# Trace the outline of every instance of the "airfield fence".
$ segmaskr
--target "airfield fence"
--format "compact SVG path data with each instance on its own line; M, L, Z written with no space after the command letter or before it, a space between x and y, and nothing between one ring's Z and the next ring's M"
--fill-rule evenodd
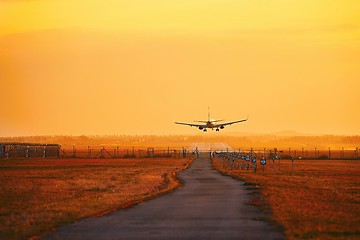
M0 158L26 158L49 157L60 157L60 145L56 144L48 144L26 143L18 143L12 142L10 143L0 143Z
M107 147L97 147L77 148L73 147L68 149L63 148L57 144L42 144L20 143L0 143L0 158L159 158L163 157L172 158L185 158L195 154L193 151L188 151L185 149L170 149L172 148L162 149L146 148L144 149L132 147L133 148Z
M302 160L311 159L315 159L324 160L328 159L339 160L355 160L360 159L360 148L350 149L343 149L345 148L337 149L330 149L332 148L324 149L319 149L315 148L311 149L307 149L303 148L299 149L294 149L290 148L284 149L277 149L279 148L269 149L264 148L262 149L249 149L245 150L239 149L234 152L244 153L245 152L252 152L259 156L263 156L266 158L271 158L274 156L278 156L282 159L304 159Z
M346 150L342 148L341 150L321 150L314 149L313 151L308 151L304 149L298 150L291 150L290 147L287 151L275 149L267 150L268 149L256 150L258 151L252 149L248 150L229 151L213 152L209 152L210 157L216 157L222 159L223 168L233 170L240 170L256 172L258 171L267 172L285 172L294 172L294 167L297 161L304 163L308 160L360 160L359 148L352 150Z
M185 158L190 156L191 154L194 155L194 153L186 150L187 149L171 149L169 148L165 149L143 148L145 149L132 147L133 148L108 147L92 147L88 146L90 147L77 149L74 147L71 149L62 149L61 147L60 153L60 157L67 158L159 158L163 157L172 158Z
M57 144L45 144L23 143L0 143L0 158L39 158L43 157L60 158L153 158L157 157L184 158L196 154L197 150L189 150L184 148L180 149L165 148L157 149L151 147L145 148L130 147L126 148L118 146L106 147L107 146L97 147L93 147L91 146L79 148L75 146L68 148L63 148ZM222 151L225 153L239 153L243 154L251 152L259 158L263 156L264 158L269 159L276 157L284 160L289 159L301 159L305 160L310 159L328 160L326 159L337 160L360 160L360 148L352 149L316 149L318 148L310 149L294 149L290 148L284 149L268 149L264 148L262 149L251 149L245 150L239 149L233 152L227 151Z

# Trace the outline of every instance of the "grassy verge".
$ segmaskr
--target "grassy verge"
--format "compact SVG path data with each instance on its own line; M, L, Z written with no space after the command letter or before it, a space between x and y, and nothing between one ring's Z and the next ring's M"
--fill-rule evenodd
M294 171L291 170L291 161L282 161L280 167L280 172L277 166L266 166L264 173L261 168L255 173L239 169L233 170L226 169L223 160L214 158L213 163L214 167L225 174L240 178L249 183L253 183L258 185L262 196L273 212L272 220L282 225L285 229L285 234L288 239L360 239L360 161L321 161L317 160L295 161Z
M51 230L64 224L73 222L89 216L97 216L116 209L127 207L134 203L150 198L171 190L180 186L174 173L184 170L192 161L188 159L173 159L43 159L1 160L0 165L0 239L26 239L36 235L42 235Z

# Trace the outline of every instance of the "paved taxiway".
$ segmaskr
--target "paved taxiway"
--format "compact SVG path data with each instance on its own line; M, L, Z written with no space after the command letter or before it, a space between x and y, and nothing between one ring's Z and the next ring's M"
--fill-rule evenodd
M241 182L220 174L212 168L209 157L200 157L194 161L190 168L181 173L179 177L184 182L184 187L156 199L141 203L130 208L117 211L102 217L86 219L61 228L49 235L47 239L208 239L284 239L283 235L272 228L270 224L263 220L265 218L257 207L248 204L250 195Z

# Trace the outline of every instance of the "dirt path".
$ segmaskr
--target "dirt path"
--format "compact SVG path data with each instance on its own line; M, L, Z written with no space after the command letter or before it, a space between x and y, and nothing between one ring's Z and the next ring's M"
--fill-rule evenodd
M241 182L220 174L212 168L208 157L201 157L194 161L189 169L180 174L180 179L184 182L184 187L162 197L139 204L128 209L121 210L102 217L86 219L74 224L63 227L48 236L47 239L208 239L284 239L283 235L272 228L270 224L264 221L264 217L257 207L245 204L249 201L249 194Z

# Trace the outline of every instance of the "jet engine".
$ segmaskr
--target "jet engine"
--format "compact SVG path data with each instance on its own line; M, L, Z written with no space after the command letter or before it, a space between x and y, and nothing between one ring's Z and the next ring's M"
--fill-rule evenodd
M224 128L223 124L221 127L220 125L220 129L224 129Z
M203 126L202 128L200 125L199 130L203 130Z

